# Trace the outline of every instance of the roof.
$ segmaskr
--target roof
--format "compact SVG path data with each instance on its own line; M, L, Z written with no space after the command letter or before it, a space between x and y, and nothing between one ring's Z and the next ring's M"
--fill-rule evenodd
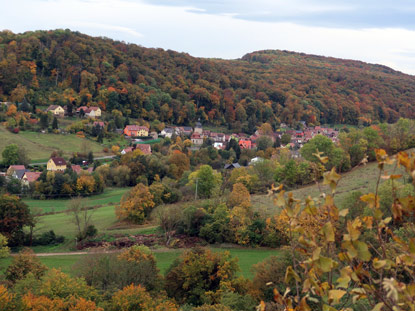
M149 129L145 126L132 125L128 125L125 127L127 130L134 131L144 130L148 131Z
M18 179L22 179L22 178L26 172L26 169L22 169L24 170L14 170L15 173Z
M105 123L101 121L95 121L93 124L94 126L99 125L100 127L104 127L105 125Z
M66 165L66 161L63 158L59 157L52 157L51 159L55 164L55 165L59 166Z
M200 134L196 133L194 133L191 135L191 139L200 139L201 138Z
M133 151L133 147L126 147L128 148L124 148L122 151L122 153L125 153L123 154L128 153Z
M29 182L33 182L37 180L41 175L43 173L39 172L25 172L24 176L22 177L26 177L25 179Z
M78 174L82 171L82 169L80 165L71 165L71 169Z
M20 170L25 170L25 166L23 165L11 165L10 164L9 169Z
M81 110L85 111L83 112L87 114L90 113L92 111L96 111L101 108L97 107L92 107L82 106L78 108L77 111L78 112L80 112Z
M227 169L240 168L240 164L238 163L234 163L230 164L226 164L224 167L224 169Z
M144 153L142 154L148 155L152 153L151 149L151 145L149 144L137 144L136 147L136 149L138 149Z
M57 108L61 108L61 106L57 105L50 105L46 110L46 112L57 109Z

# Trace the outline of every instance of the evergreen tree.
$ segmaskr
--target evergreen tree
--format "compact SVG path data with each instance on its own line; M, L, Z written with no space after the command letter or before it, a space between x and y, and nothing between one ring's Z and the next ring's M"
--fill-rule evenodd
M58 129L58 121L56 117L56 116L53 118L52 129Z
M92 151L91 150L88 154L88 163L93 163L94 159Z
M49 122L48 115L44 113L42 115L41 113L40 120L40 124L42 129L44 129L48 127L49 126Z
M98 144L99 143L103 143L103 136L102 131L100 131L98 136L97 139Z

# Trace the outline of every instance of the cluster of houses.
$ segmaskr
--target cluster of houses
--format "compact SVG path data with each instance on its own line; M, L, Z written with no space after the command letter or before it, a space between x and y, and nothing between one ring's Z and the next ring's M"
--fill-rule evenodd
M338 139L339 131L335 129L326 127L317 126L313 127L305 127L301 130L296 130L288 129L284 132L291 136L291 140L290 147L293 149L299 149L307 142L317 135L322 135L327 137L331 139L334 143L338 143Z
M205 139L211 139L213 142L213 146L218 149L223 149L231 139L235 139L238 143L241 149L255 149L257 139L263 135L258 130L252 135L248 135L244 133L239 133L227 134L214 132L207 130L203 130L202 126L198 121L194 129L191 127L167 127L161 131L160 136L171 138L173 135L182 136L186 136L190 138L193 146L200 147L203 143ZM304 144L317 135L322 135L330 138L334 143L338 143L338 137L339 131L332 128L318 126L312 127L305 127L301 130L296 130L290 129L283 124L282 124L281 128L275 132L269 134L268 136L275 142L276 139L281 139L282 135L287 134L291 136L291 142L287 145L292 149L300 149Z
M92 107L82 106L78 108L77 108L76 112L79 116L83 113L85 117L89 117L94 119L97 118L101 117L101 109L98 107ZM59 117L63 117L67 115L68 115L67 106L63 107L59 105L51 105L44 111L47 112L51 112L54 116Z
M0 173L2 175L9 178L13 178L18 180L25 186L29 186L30 183L35 181L40 177L41 173L42 172L33 172L29 170L23 165L10 165L6 172L4 173Z
M42 172L31 171L24 166L26 165L10 165L6 172L0 173L0 174L8 178L13 178L19 180L23 186L29 186L30 183L37 181L40 176ZM67 168L67 164L66 160L61 157L51 157L47 163L47 170L54 172L64 172ZM93 167L90 167L85 170L79 165L72 164L71 167L72 170L79 175L80 174L85 171L85 172L92 173L93 171Z

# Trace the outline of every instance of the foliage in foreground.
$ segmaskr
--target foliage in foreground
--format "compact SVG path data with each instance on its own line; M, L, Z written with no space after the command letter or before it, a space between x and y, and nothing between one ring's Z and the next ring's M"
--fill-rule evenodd
M412 177L415 173L415 155L402 152L394 159L390 158L384 150L376 149L379 172L375 193L364 194L360 198L367 209L355 217L348 217L348 209L339 210L335 205L333 198L336 193L336 187L341 177L333 169L324 174L324 183L330 185L333 193L324 195L321 201L309 198L302 202L295 199L290 193L286 197L282 186L271 190L275 198L276 205L282 208L287 220L287 233L290 238L291 263L286 269L285 282L288 287L284 291L274 290L274 303L261 303L261 310L322 310L326 311L368 309L375 311L386 310L415 310L415 243L414 226L415 196L397 197L397 189L393 185L402 175L385 173L384 166L396 162L395 168L402 165ZM392 188L391 216L386 216L380 205L378 190L381 179L391 180ZM325 164L328 159L320 154L315 154Z

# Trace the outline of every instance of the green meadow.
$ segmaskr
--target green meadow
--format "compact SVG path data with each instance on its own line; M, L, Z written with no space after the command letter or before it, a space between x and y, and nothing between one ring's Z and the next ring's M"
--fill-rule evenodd
M47 161L53 151L62 150L64 157L69 157L74 152L78 152L83 151L83 148L94 153L94 156L102 156L106 155L103 151L103 146L95 141L85 138L80 138L73 134L65 134L67 135L46 133L22 131L17 134L13 134L3 127L0 126L0 141L2 142L0 145L0 160L1 158L1 154L5 147L11 144L16 144L25 148L28 157L31 159L32 163Z
M106 188L102 194L100 194L84 198L85 205L88 207L93 207L109 205L114 205L119 203L123 195L131 189L128 188ZM34 213L40 214L61 212L66 210L70 199L51 199L45 200L27 199L22 200L29 206Z
M277 250L264 249L226 248L210 248L215 252L222 252L229 251L232 257L237 257L241 275L248 278L253 278L252 266L264 260L269 257L274 255L278 256L280 252ZM40 261L49 268L61 269L64 273L74 274L73 267L76 262L84 260L82 259L89 255L67 255L39 256ZM177 249L167 250L155 250L154 255L156 259L158 268L160 269L161 274L165 274L168 269L175 259L179 257L183 250L175 250ZM0 273L3 273L12 260L10 256L10 258L0 259Z

